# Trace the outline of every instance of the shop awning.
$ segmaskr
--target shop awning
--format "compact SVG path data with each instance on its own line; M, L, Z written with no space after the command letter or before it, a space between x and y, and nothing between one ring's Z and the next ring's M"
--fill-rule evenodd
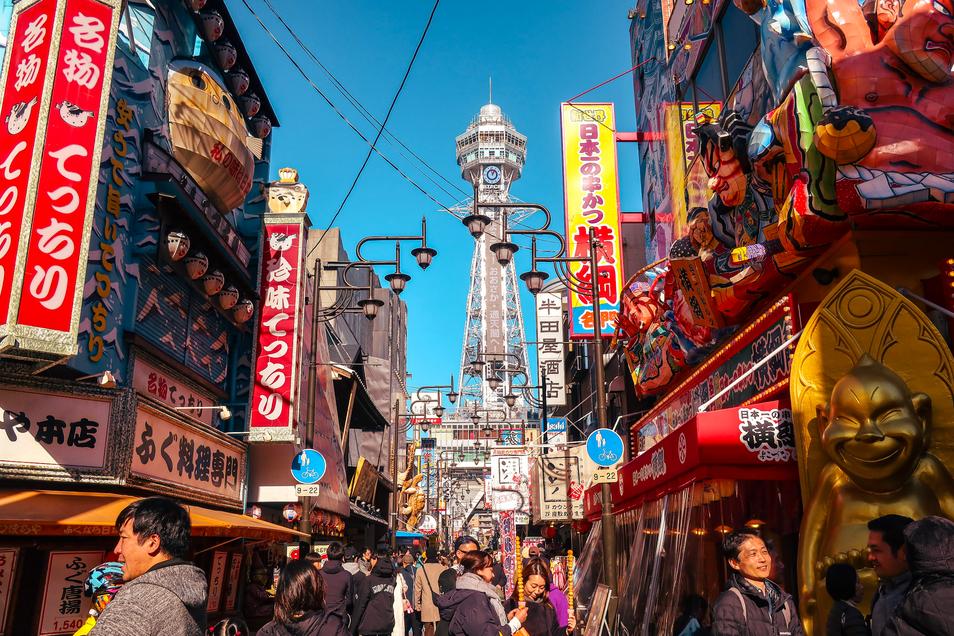
M7 535L50 536L116 536L115 519L127 505L140 498L114 494L65 491L9 491L0 491L0 534ZM287 540L308 535L275 524L245 516L191 505L187 505L192 520L192 535L200 537L218 537L275 540Z
M356 517L360 517L372 522L385 526L387 526L387 522L386 520L369 513L359 507L354 503L350 501L350 509L352 514L352 518Z

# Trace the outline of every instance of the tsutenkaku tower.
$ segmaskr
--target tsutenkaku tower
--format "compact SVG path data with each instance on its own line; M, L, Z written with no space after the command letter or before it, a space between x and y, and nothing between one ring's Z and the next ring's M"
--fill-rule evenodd
M462 405L475 403L480 407L507 409L503 399L510 378L499 369L516 364L514 357L487 356L482 378L470 375L471 362L479 351L488 354L511 353L529 373L519 290L513 262L502 268L488 246L500 240L502 215L509 214L508 224L512 227L528 214L524 211L482 208L481 212L492 219L481 238L475 242L459 375ZM462 177L475 188L475 196L480 203L511 202L510 185L521 176L526 156L526 137L519 133L497 104L489 103L481 107L478 114L463 133L456 138L456 156ZM502 382L498 389L492 391L484 378L496 373ZM521 400L518 404L518 410L524 410ZM521 377L518 384L527 382Z

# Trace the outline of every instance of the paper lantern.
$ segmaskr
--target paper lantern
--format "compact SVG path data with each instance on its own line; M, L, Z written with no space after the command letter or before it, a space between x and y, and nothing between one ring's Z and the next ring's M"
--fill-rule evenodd
M225 82L229 89L234 95L239 96L243 95L248 89L250 85L250 78L247 72L241 68L234 68L225 75Z
M239 291L235 286L230 285L218 293L217 298L219 304L222 309L227 311L233 308L238 301L239 295Z
M242 324L248 321L252 316L254 312L254 303L249 299L244 299L238 302L233 312L233 318L237 324Z
M261 108L261 99L254 93L248 93L239 96L237 99L240 108L247 118L251 118L258 114Z
M217 64L221 69L226 71L232 68L237 61L238 54L236 47L226 40L222 40L212 44L213 54Z
M554 526L550 525L543 528L541 532L542 536L547 539L552 539L557 535L557 531Z
M197 280L203 276L208 269L209 263L208 257L201 252L197 252L188 256L184 260L187 273L190 279Z
M225 276L220 270L213 270L205 275L202 279L203 288L208 296L214 296L221 291L225 284Z
M173 262L181 261L188 253L191 243L189 236L183 232L179 231L169 231L165 237L165 243L168 256Z
M204 8L207 3L207 0L187 0L186 3L187 5L192 11L197 12Z
M214 42L223 36L225 25L223 17L218 12L214 11L202 11L200 15L200 23L202 35L207 42Z
M249 124L249 128L254 137L261 139L267 138L272 129L272 124L269 118L259 115L250 119Z

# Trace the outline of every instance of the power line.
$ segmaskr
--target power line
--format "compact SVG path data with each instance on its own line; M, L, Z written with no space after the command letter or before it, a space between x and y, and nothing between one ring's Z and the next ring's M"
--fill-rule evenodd
M451 210L437 199L429 192L408 176L404 171L385 155L361 132L308 75L300 65L262 20L250 5L248 0L242 0L243 4L286 57L292 65L305 80L332 109L337 116L376 153L403 178L443 210L453 214Z
M380 122L373 115L347 88L318 57L314 52L297 34L274 7L269 0L263 0L265 4L300 47L324 73L328 76L332 83L346 99L368 122L376 127L382 127ZM462 194L467 195L468 193L456 183L448 179L409 147L388 129L384 128L385 136L405 150L416 160L445 183ZM416 169L426 178L450 197L456 198L455 194L451 193L419 166L415 165ZM399 150L398 152L407 160L411 161L409 157Z
M308 257L316 250L339 215L348 201L369 161L391 115L398 99L405 85L428 32L439 4L441 0L435 0L434 4L399 86L393 97L386 114L367 153L346 194L318 240L309 252Z

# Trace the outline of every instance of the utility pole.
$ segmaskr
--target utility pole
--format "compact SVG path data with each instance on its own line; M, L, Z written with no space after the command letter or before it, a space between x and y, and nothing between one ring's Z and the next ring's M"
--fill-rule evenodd
M603 359L602 327L601 320L598 278L598 262L597 251L602 245L597 239L592 226L589 230L590 251L591 296L593 305L593 346L597 407L596 411L598 428L607 428L607 413ZM612 512L611 489L609 483L601 483L601 527L603 546L603 565L604 583L609 587L613 594L618 596L616 572L616 534L614 518Z
M400 407L400 400L395 398L394 405L394 415L392 425L393 432L392 441L392 458L391 456L393 489L392 496L392 522L391 547L393 551L397 546L398 518L400 497L400 484L398 484L398 455L399 433Z

